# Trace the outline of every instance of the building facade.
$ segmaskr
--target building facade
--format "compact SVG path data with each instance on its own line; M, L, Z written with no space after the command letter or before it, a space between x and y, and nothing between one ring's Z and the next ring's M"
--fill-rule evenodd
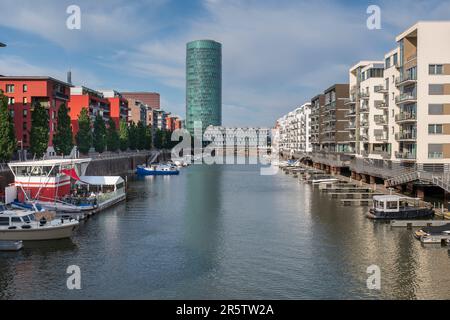
M128 122L128 100L120 93L114 90L106 90L102 92L104 97L108 100L110 107L110 118L115 122L116 128L119 128L120 121Z
M21 77L17 76L7 77L2 76L0 79L0 88L8 99L9 108L14 120L15 133L19 149L28 149L30 146L31 116L34 103L38 102L48 110L49 116L49 145L47 151L47 155L54 155L55 151L52 143L57 124L57 116L59 108L62 104L68 104L70 97L70 91L71 85L65 82L49 77L33 77L35 76Z
M152 109L156 109L156 110L160 109L160 94L155 92L121 92L122 96L126 99L133 99L138 100Z
M349 84L335 84L324 91L324 105L322 109L321 128L321 134L322 150L333 153L343 153L348 151L348 144L349 136L347 116L348 106L345 104L349 96Z
M131 122L136 123L141 122L148 125L148 121L149 107L141 101L133 98L127 98L128 102L128 122L131 123Z
M210 125L217 126L221 126L222 122L222 48L220 43L210 40L198 40L187 43L186 64L186 127L193 136L195 122L201 121L203 131Z

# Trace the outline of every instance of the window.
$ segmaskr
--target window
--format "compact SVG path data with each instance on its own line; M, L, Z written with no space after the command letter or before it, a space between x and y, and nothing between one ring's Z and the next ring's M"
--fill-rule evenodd
M389 57L385 59L385 69L388 69L390 66L390 57Z
M443 104L429 104L428 109L429 116L430 115L442 115L444 110L444 108Z
M27 130L27 122L23 122L23 130Z
M22 142L25 144L27 143L27 135L25 134L24 133Z
M24 108L23 113L23 117L26 118L28 113L26 108L25 110Z
M442 124L430 124L428 127L428 133L431 134L442 134Z
M443 145L441 144L429 144L428 147L428 158L432 159L437 158L443 158Z
M440 84L429 84L429 94L432 95L443 95L444 91L444 85Z
M14 93L14 85L12 84L7 84L6 87L6 93Z
M0 217L0 226L9 226L9 217Z
M27 84L24 84L23 87L23 91L24 93L28 91L28 89Z
M442 75L443 73L443 65L441 64L437 65L429 65L429 74L432 75Z
M28 101L27 97L24 97L23 100L23 104L26 105L27 105Z
M393 56L393 65L398 65L398 55L396 52Z
M10 105L14 105L15 103L15 98L13 97L9 97L8 100L8 104Z

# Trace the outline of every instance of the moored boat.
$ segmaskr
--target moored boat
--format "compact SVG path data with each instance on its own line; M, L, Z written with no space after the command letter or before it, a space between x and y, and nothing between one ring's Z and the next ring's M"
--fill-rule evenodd
M174 166L168 165L152 165L148 167L144 166L138 166L136 170L136 174L143 176L156 175L177 175L179 174L179 170Z
M20 209L9 209L4 205L0 205L0 241L28 241L51 240L70 238L80 223L73 219L55 219L55 214L47 211L41 212L36 212Z
M367 215L368 218L385 220L398 219L422 219L434 216L434 210L428 206L421 206L420 203L421 199L415 198L403 197L396 195L384 195L382 196L373 196L373 206Z

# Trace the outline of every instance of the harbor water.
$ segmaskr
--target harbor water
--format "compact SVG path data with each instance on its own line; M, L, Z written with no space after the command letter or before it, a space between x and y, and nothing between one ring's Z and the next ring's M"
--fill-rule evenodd
M364 215L368 207L344 207L315 188L281 172L275 175L261 176L259 165L193 165L181 171L179 176L162 176L137 178L129 183L128 200L83 222L71 240L25 243L21 252L0 252L0 299L353 299L426 299L450 299L450 252L439 245L425 247L413 237L413 231L400 228L392 229L388 223L369 221ZM81 290L68 290L66 283L68 278L67 267L77 265L81 272ZM367 267L377 265L381 272L381 290L367 289Z

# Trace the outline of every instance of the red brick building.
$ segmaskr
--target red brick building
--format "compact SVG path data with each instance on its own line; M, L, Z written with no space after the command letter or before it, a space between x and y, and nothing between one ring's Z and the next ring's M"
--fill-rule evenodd
M149 107L154 110L159 110L160 108L160 95L159 93L151 92L121 92L122 96L127 99L130 98L138 100L145 104Z
M33 103L37 101L47 109L49 113L49 131L50 135L49 142L49 147L47 151L50 155L54 155L53 143L52 145L54 131L56 130L57 120L57 115L59 108L63 103L68 104L70 96L70 84L50 77L40 76L0 76L0 88L8 98L10 109L14 119L15 129L15 134L20 148L28 149L30 145L31 117Z
M120 128L119 127L120 120L125 120L123 121L128 122L128 107L129 109L128 101L123 95L118 92L113 90L103 91L104 97L109 101L110 107L110 115L111 119L115 122L116 128Z

